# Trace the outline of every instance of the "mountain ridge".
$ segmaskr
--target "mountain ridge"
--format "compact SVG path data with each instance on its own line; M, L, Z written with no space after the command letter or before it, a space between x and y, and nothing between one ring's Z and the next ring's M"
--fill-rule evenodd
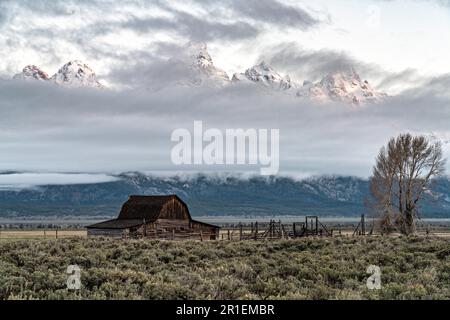
M76 215L80 216L109 215L114 216L130 194L178 194L188 205L193 215L226 216L263 216L284 215L355 216L369 212L365 205L365 200L369 195L369 180L354 177L322 176L299 180L287 177L264 177L256 176L245 178L235 176L213 177L202 174L187 178L178 176L168 177L160 177L136 172L116 175L119 180L107 182L71 185L54 185L40 186L32 189L12 190L0 190L0 217L18 217L26 215ZM450 178L438 179L433 189L433 196L424 203L422 210L422 217L431 217L450 218Z
M35 65L28 65L23 68L22 72L13 76L13 80L36 80L54 83L56 85L75 88L76 87L81 87L104 88L104 87L97 79L95 72L86 64L79 60L72 60L62 66L53 76L49 77L47 73Z
M215 65L206 43L191 41L182 46L180 51L167 60L168 66L176 67L172 69L181 73L174 83L165 84L168 86L177 85L198 87L203 86L219 87L251 83L276 92L281 92L296 97L310 99L320 103L335 102L353 105L361 105L377 103L383 101L388 95L373 88L366 79L363 82L353 67L338 71L328 73L320 81L315 83L305 80L301 86L288 75L281 76L274 68L263 60L241 73L234 73L231 79L226 72ZM34 65L27 65L22 72L12 77L17 80L38 80L51 82L68 87L82 87L105 88L98 80L94 72L88 65L78 60L72 60L64 65L51 77Z

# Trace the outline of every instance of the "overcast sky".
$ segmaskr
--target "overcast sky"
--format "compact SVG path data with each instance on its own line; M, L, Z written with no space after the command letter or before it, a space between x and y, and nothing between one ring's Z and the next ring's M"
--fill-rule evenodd
M450 38L450 6L447 0L400 0L396 1L352 0L285 1L267 0L167 1L157 0L115 1L111 0L75 1L63 1L25 0L17 1L1 0L0 5L0 73L4 78L19 72L24 65L36 64L51 74L67 61L77 59L85 61L107 82L110 70L120 65L126 65L137 59L146 59L152 55L166 55L171 53L160 49L162 44L180 45L192 39L207 42L217 65L229 73L239 72L256 63L260 57L288 44L308 53L322 51L344 54L362 63L375 65L385 72L397 73L412 69L422 76L432 76L447 73L450 69L450 43L442 40ZM287 72L296 73L295 67L285 67L286 61L273 62L287 68Z
M174 172L183 171L170 163L170 131L181 127L192 128L193 120L203 120L208 127L280 128L281 137L281 172L298 175L337 174L369 176L377 151L391 136L400 132L435 134L450 141L450 107L447 89L450 84L450 15L450 2L437 0L371 1L352 0L284 1L267 0L175 1L69 1L1 0L0 5L0 73L0 105L0 169L39 172L80 172L107 173L133 170ZM317 105L278 95L263 96L255 88L199 89L174 88L157 92L137 91L138 84L164 77L159 63L173 55L180 46L191 40L206 42L216 65L231 74L242 71L263 59L300 82L306 79L317 80L325 73L342 64L353 64L363 77L394 96L387 102L372 108L355 109L332 105ZM75 59L83 60L94 69L102 82L117 90L70 90L34 83L23 83L6 81L28 64L38 65L51 75L66 62ZM124 90L124 84L132 84Z

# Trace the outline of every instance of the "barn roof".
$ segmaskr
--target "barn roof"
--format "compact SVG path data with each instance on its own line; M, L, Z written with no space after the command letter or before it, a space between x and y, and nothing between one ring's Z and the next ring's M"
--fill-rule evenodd
M141 219L114 219L106 221L87 226L87 228L106 229L122 229L134 227L141 225L144 221Z
M219 226L204 222L196 220L191 220L191 222L207 226L216 228L220 228Z
M175 195L153 196L132 195L123 205L118 217L119 220L126 219L140 219L141 221L144 219L148 222L155 221L159 216L164 205L170 201L175 199L179 201L182 205L186 207L187 212L189 212L187 206L179 197Z
M138 195L132 195L123 205L119 214L118 218L94 224L86 227L88 228L105 229L123 229L135 227L142 225L144 222L149 223L156 221L158 219L164 205L171 201L176 200L184 206L189 216L189 220L195 223L217 228L217 226L191 219L187 205L177 196L173 195L146 196Z

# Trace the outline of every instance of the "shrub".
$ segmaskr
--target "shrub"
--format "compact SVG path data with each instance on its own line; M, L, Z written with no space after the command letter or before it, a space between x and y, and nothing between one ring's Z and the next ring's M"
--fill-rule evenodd
M404 237L399 238L383 237L303 239L284 241L253 241L231 242L225 241L199 242L191 241L183 242L148 240L72 239L17 241L0 241L0 299L450 299L450 273L449 240L434 238ZM66 269L69 264L76 264L82 269L81 276L82 289L78 291L69 291L66 287ZM368 290L366 286L367 275L366 270L370 264L381 266L382 290Z

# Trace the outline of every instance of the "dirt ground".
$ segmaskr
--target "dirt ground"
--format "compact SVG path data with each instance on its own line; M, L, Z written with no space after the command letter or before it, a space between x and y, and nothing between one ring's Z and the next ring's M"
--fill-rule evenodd
M38 230L2 230L0 233L0 239L54 239L58 238L79 237L87 237L87 230L48 230L44 231Z
M44 231L38 230L0 230L0 239L45 239L68 238L78 237L81 238L87 238L87 230L58 230L56 233L56 230L48 230ZM440 238L445 238L450 239L450 232L433 232L428 235L432 236L436 236ZM228 240L228 233L226 229L220 232L219 240ZM343 230L340 236L347 237L351 237L354 231L348 230ZM232 240L239 240L238 230L237 232L236 230L232 236ZM423 236L427 235L423 232L419 232L419 235ZM392 234L390 235L394 237L400 235ZM339 236L337 233L333 236ZM245 234L251 234L243 232Z

